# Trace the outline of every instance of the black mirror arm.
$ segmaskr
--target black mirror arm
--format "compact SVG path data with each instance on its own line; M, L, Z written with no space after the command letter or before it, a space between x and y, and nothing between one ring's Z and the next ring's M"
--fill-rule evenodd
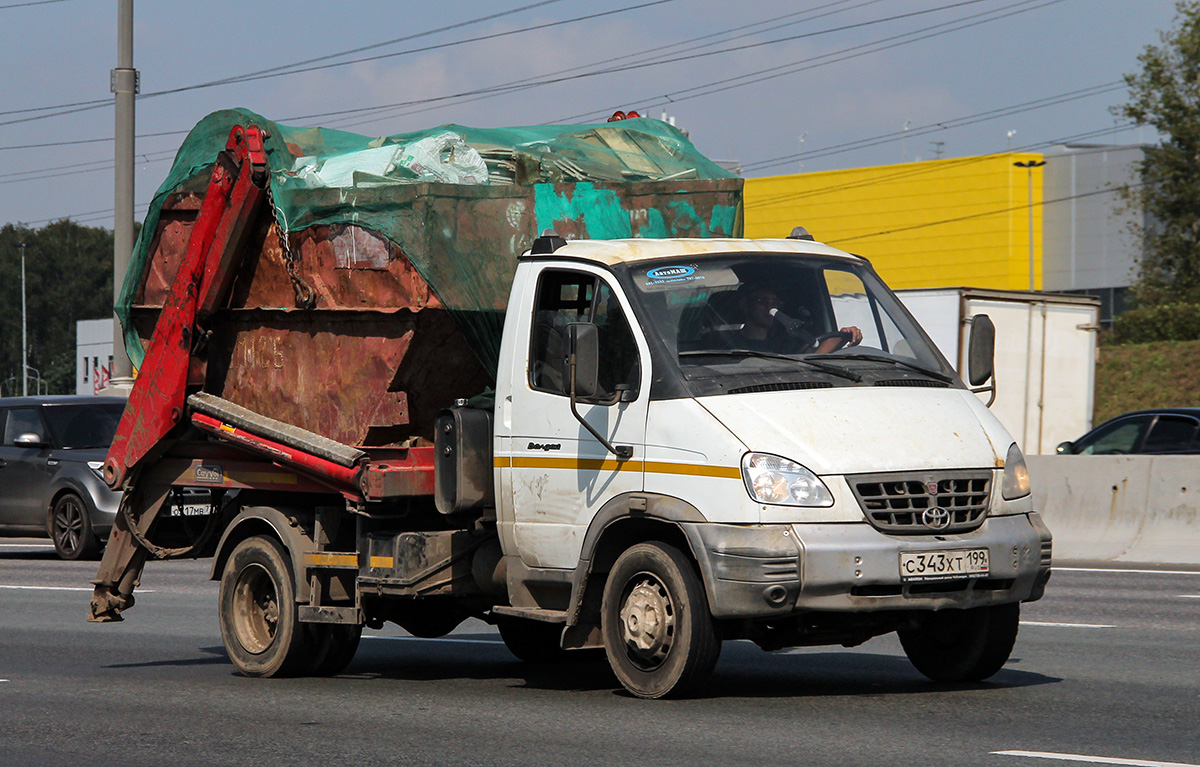
M990 392L990 396L985 406L990 408L995 401L997 391L994 376L993 377L992 384L988 386L973 388L970 389L971 392L976 394L986 392Z
M570 380L569 393L570 408L573 416L610 452L616 456L618 460L629 460L633 454L633 446L614 446L595 428L582 417L577 408L577 398L575 389L576 377L576 356L572 353L569 360L569 376Z

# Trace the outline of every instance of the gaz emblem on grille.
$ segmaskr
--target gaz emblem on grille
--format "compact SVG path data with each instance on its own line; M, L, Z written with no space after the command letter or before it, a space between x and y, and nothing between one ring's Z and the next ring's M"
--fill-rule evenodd
M926 488L929 495L937 495L939 491L938 490L938 485L935 481L926 483Z

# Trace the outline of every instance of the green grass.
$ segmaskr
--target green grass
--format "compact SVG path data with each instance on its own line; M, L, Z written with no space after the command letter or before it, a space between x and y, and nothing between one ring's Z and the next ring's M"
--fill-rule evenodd
M1098 425L1108 419L1132 410L1157 407L1200 406L1200 340L1179 342L1161 342L1099 347L1096 374L1094 423Z

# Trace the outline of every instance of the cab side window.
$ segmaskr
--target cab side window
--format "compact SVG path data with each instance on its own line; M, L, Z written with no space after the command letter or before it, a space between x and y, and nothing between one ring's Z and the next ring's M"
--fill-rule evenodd
M609 401L621 386L636 392L640 378L640 364L635 341L628 322L614 293L607 283L590 274L563 270L547 270L540 275L534 310L534 318L530 357L529 385L536 390L565 395L569 375L566 364L568 350L567 325L573 322L592 322L597 326L600 358L599 392L592 401Z
M45 439L46 432L44 428L37 408L14 408L8 411L8 417L4 425L3 440L3 445L12 446L16 444L16 440L21 434L30 433L37 434L41 439Z

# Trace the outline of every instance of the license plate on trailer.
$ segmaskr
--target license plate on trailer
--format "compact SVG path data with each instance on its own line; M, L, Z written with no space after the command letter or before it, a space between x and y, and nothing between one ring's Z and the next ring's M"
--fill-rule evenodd
M989 571L989 550L984 549L930 552L905 552L900 554L899 562L901 581L931 581L951 579L966 576L988 575Z
M215 510L213 506L209 504L185 504L169 507L168 516L177 517L184 517L205 516L213 514Z

